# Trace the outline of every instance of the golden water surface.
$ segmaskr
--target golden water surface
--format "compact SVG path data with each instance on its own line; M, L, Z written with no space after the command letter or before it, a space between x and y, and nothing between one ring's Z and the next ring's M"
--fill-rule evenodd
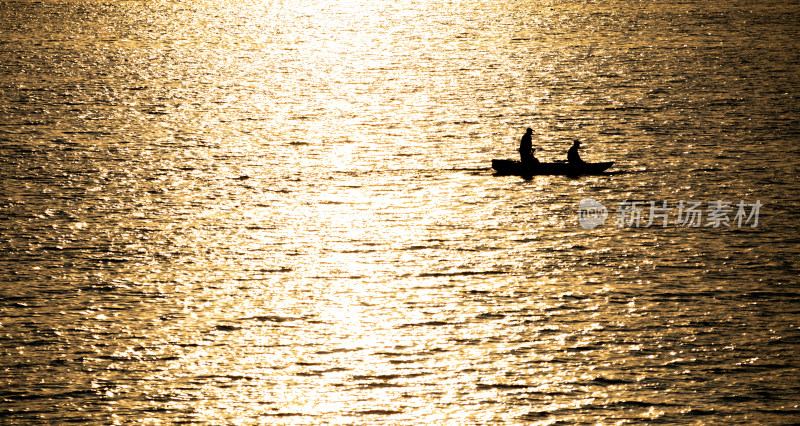
M800 419L798 357L798 187L800 12L796 2L577 0L505 1L464 0L152 1L45 0L0 2L0 418L3 423L377 424L788 423ZM564 160L573 139L582 139L584 160L617 162L606 176L494 177L491 158L517 158L516 147L526 127L531 127L541 161ZM757 222L713 226L645 225L651 201L677 208L680 201L732 203L762 204ZM606 223L590 231L579 226L578 202L591 197L609 209ZM620 204L634 199L646 206L640 226L616 226Z

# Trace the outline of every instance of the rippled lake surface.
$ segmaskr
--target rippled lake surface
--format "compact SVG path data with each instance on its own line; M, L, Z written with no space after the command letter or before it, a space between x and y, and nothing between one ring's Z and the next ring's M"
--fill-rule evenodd
M799 153L800 141L800 7L796 1L606 0L478 1L118 1L45 0L0 2L0 415L3 423L377 424L788 423L800 421ZM573 139L582 139L584 160L617 162L606 176L494 177L491 158L512 158L524 128L532 127L538 159L563 160ZM583 198L591 198L608 208L605 224L585 230L577 212ZM701 226L681 226L678 216L692 202L700 202ZM710 202L731 203L715 228ZM640 223L626 209L631 200L643 207Z

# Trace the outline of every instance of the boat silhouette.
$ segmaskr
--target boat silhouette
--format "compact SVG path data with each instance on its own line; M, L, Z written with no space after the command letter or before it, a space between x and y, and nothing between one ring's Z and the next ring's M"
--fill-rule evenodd
M492 159L492 167L495 171L495 175L501 176L506 175L526 176L539 175L563 175L567 176L590 175L594 175L601 174L613 165L613 161L608 162L590 163L581 162L581 163L558 162L548 163L538 163L528 167L525 166L519 161L507 159Z

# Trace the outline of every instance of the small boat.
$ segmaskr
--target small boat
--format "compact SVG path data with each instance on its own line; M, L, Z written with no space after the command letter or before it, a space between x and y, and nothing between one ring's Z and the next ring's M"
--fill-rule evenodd
M585 163L578 165L565 162L549 163L539 163L529 169L523 166L520 161L505 159L492 159L492 168L496 171L495 175L512 175L521 176L544 175L564 175L569 176L602 174L604 171L612 166L615 162Z

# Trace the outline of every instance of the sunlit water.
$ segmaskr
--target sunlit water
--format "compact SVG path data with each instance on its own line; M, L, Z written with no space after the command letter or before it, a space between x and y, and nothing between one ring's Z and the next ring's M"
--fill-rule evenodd
M0 351L0 413L3 423L81 422L325 424L654 423L789 423L800 420L798 259L800 104L800 9L795 1L422 1L106 2L45 0L0 3ZM589 161L616 160L611 175L589 177L494 177L489 160L511 157L524 129L532 126L540 160L563 160L573 138L584 141L583 157ZM693 227L646 225L650 200L675 207L685 201L716 201L762 203L757 223L728 224ZM608 207L607 223L589 231L579 225L578 202L591 197ZM640 226L617 227L618 204L630 199L647 203Z

